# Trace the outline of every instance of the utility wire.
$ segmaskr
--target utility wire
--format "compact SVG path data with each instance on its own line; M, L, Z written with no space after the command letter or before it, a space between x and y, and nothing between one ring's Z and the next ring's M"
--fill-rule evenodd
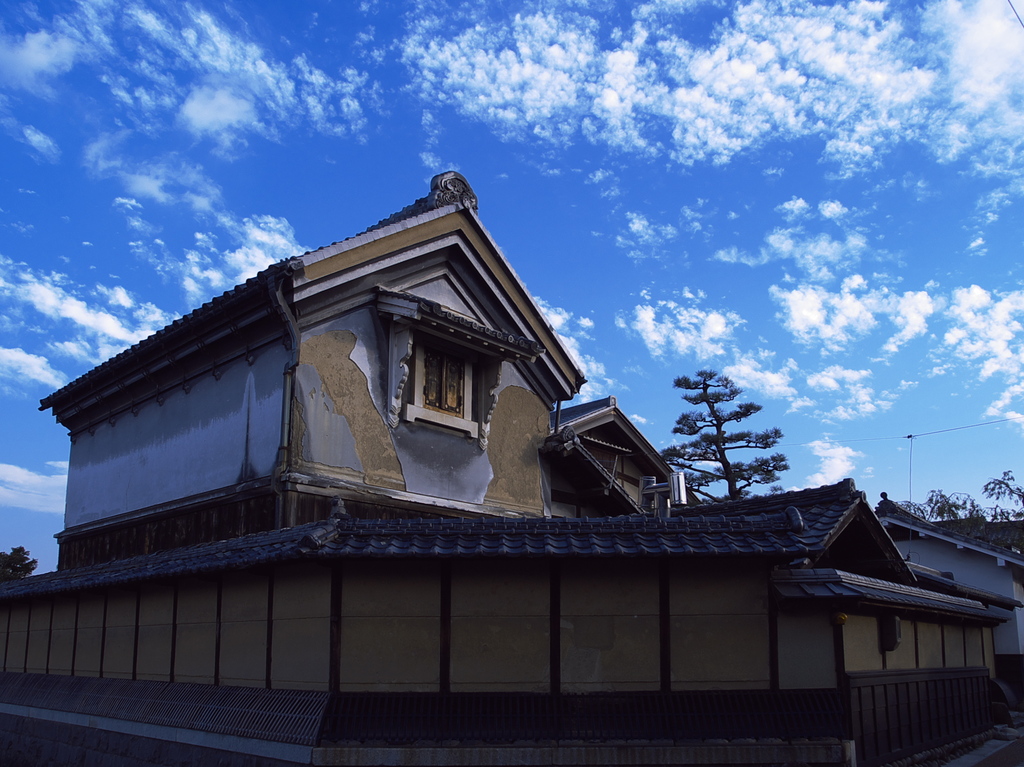
M1022 27L1024 27L1024 20L1022 20L1020 16L1017 12L1011 0L1007 0L1010 6Z
M850 439L840 440L829 439L825 441L835 444L845 444L850 443L904 439L912 440L918 437L926 436L992 425L1014 421L1024 420L1024 415L1021 415L967 425L936 430L921 433L898 436ZM806 446L813 443L806 442L804 443L785 443L778 446L782 447L789 447Z

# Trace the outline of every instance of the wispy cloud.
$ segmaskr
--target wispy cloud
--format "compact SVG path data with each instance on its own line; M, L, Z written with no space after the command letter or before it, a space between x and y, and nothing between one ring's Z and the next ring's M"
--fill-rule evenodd
M67 380L65 374L52 367L48 359L42 356L26 352L20 348L6 348L0 347L0 388L11 389L20 388L26 380L41 384L54 389L61 387Z
M651 222L643 213L635 212L626 212L627 230L615 238L617 246L627 251L630 258L639 259L646 257L656 257L662 255L667 244L678 236L678 230L672 224L660 224Z
M53 471L49 474L37 473L21 467L8 464L0 464L0 507L6 507L51 513L63 513L66 487L68 466L66 462L48 462Z
M64 275L33 270L0 256L0 294L7 302L36 312L37 321L44 320L62 326L64 333L70 333L77 349L89 349L93 360L97 362L146 337L170 321L172 317L148 302L128 301L128 305L110 301L110 295L122 295L117 288L101 287L94 292L99 301L90 301L87 289L75 285Z
M605 365L593 355L586 353L582 348L591 340L590 333L594 325L593 321L588 317L576 315L562 308L554 306L541 299L536 299L539 307L547 320L588 381L577 395L582 401L603 397L618 387L618 383L608 375Z

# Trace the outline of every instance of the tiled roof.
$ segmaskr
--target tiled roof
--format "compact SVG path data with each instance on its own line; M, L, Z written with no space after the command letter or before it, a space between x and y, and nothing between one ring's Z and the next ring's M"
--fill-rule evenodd
M756 496L739 500L682 507L674 511L682 519L711 515L753 515L792 514L791 508L798 511L808 535L820 537L822 541L834 530L840 521L859 503L865 503L863 493L857 490L852 479L846 479L832 485L764 496Z
M560 426L568 425L575 421L592 414L609 408L615 405L615 399L612 395L602 399L573 406L562 409L560 413ZM552 411L549 415L550 428L554 428L556 417L556 411Z
M950 525L934 523L908 511L885 497L876 507L876 512L884 524L894 524L961 544L976 551L983 552L993 557L1008 560L1024 566L1024 555L1019 551L1001 546L978 537L959 532Z
M972 599L1006 609L1013 609L1024 606L1014 598L962 583L930 569L910 562L910 567L919 582L926 583L931 590Z
M36 576L0 585L0 599L33 596L152 580L212 573L288 561L328 560L338 558L623 557L714 557L755 556L787 561L821 553L825 540L850 507L848 488L842 484L785 494L786 505L781 507L774 496L726 504L700 508L714 512L664 519L643 514L575 519L551 518L456 518L392 520L337 517L315 523L155 553L114 562Z
M846 600L924 609L963 616L991 619L997 618L979 601L831 569L808 569L801 570L778 571L772 575L773 584L780 597L786 600Z
M464 519L414 520L352 520L340 524L337 534L325 542L321 554L331 557L603 557L760 555L790 558L808 553L820 543L814 537L794 531L790 520L782 515L755 517L704 517L689 519L663 519L646 515L630 515L617 517L508 519L468 520Z

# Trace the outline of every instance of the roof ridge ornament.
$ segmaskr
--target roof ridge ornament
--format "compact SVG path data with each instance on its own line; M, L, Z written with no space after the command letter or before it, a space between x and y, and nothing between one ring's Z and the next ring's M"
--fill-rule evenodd
M432 210L454 204L461 204L464 208L478 209L478 198L466 178L456 171L448 171L434 176L430 183L430 193L428 197L428 205Z

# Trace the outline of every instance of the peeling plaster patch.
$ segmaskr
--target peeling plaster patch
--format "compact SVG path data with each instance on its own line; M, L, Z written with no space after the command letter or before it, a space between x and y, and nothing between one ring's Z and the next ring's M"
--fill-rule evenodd
M356 451L355 440L347 420L338 410L332 398L327 394L315 367L309 364L299 364L296 369L296 384L297 396L302 408L301 454L304 461L335 467L341 467L363 472L363 466Z
M450 433L437 427L404 422L395 430L395 439L405 476L407 489L411 492L470 503L482 503L492 477L492 470L486 454L478 446L476 440L471 440L460 434Z
M502 390L492 419L488 453L493 470L493 479L486 495L487 500L497 504L529 509L539 512L543 510L539 449L549 430L549 410L533 392L518 386L507 386Z
M362 466L367 484L405 490L405 483L390 431L372 399L366 373L352 360L351 355L357 344L356 335L350 330L331 330L303 341L300 350L300 366L311 365L320 380L320 387L336 415L342 416L350 427L356 455ZM306 435L311 431L309 405L306 401Z
M349 357L363 373L367 379L369 391L375 407L383 418L386 411L387 396L386 391L387 369L379 361L386 358L386 346L384 332L380 325L376 312L370 309L362 309L334 320L318 328L317 335L330 331L350 331L356 338L355 345Z

